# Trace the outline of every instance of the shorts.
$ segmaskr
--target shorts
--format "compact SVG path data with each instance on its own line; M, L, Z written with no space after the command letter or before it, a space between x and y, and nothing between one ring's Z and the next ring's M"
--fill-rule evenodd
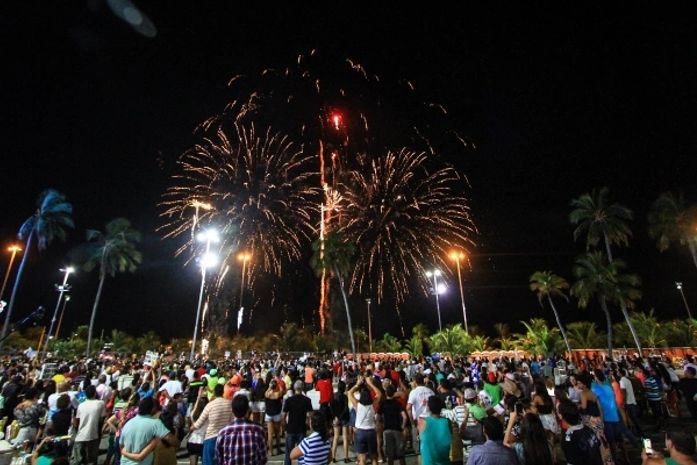
M355 427L356 417L356 411L355 409L351 409L349 413L349 426L351 427Z
M189 455L202 457L203 452L203 444L201 443L197 444L188 442L187 445L187 450Z
M349 419L333 418L332 423L333 427L347 427L351 424L350 423Z
M271 415L271 416L267 414L264 417L264 421L268 423L269 422L279 423L281 422L282 414L278 413L280 414L275 415Z
M391 460L398 459L404 457L404 451L402 435L402 431L396 430L385 430L383 433L383 441L385 454L386 458Z
M360 429L355 430L354 440L355 452L358 454L366 454L373 455L377 453L377 438L375 429L366 430Z
M251 403L251 411L255 413L260 413L265 411L265 402L263 401L256 401Z

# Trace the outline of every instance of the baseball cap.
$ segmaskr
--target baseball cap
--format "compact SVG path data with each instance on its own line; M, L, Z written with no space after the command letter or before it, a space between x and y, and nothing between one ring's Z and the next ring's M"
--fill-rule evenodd
M477 397L477 394L475 390L470 388L466 388L464 392L464 398L468 400L469 400L473 399Z

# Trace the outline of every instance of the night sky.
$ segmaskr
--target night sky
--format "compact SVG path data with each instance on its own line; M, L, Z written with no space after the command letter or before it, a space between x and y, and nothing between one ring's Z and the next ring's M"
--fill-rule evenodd
M615 249L644 280L641 310L655 309L662 318L683 317L684 310L673 281L683 280L688 300L697 307L697 274L685 249L675 248L661 255L645 232L648 204L665 190L682 191L692 203L697 201L697 35L693 12L623 11L502 10L394 8L335 3L324 8L294 5L241 9L236 2L136 2L158 31L151 39L140 34L112 13L106 2L94 0L23 6L26 2L3 2L0 15L4 66L2 73L2 181L0 241L10 242L21 223L32 213L37 194L50 186L66 194L74 206L77 227L66 244L54 243L44 254L31 256L14 312L19 319L41 303L52 310L57 296L53 288L68 250L84 239L84 228L102 228L111 217L126 216L144 233L144 263L137 273L107 280L97 320L97 330L117 328L137 334L152 328L165 337L190 335L200 278L196 268L172 257L178 241L163 241L155 230L161 223L156 205L178 156L197 140L192 129L207 117L221 111L229 96L227 79L239 73L254 75L265 67L289 65L298 54L316 48L327 56L352 57L372 72L395 79L408 77L429 99L446 104L458 130L478 146L453 162L470 180L473 213L479 230L466 292L470 322L488 329L495 320L516 321L533 316L550 316L527 288L527 279L534 270L551 269L569 279L574 256L583 251L583 243L573 243L569 200L595 187L609 185L613 199L635 210L634 236L628 249ZM65 328L87 323L98 275L82 272L70 278L74 289ZM433 300L416 294L402 310L405 328L423 320L434 329L437 322ZM454 287L442 301L444 323L460 322L459 299ZM399 331L392 308L378 308L377 331ZM598 309L577 310L572 303L560 307L563 320L598 318ZM312 311L300 303L288 302L292 319L308 321ZM272 314L259 328L276 329L282 317ZM365 320L362 304L355 306L354 318L360 326Z

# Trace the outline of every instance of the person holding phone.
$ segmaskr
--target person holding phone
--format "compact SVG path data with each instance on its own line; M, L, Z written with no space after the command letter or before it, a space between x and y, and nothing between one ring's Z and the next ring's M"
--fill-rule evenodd
M669 453L669 458L665 457L651 447L650 441L644 443L642 454L642 465L697 465L697 463L693 458L697 448L694 436L687 431L679 430L670 430L666 432L665 441L665 446Z

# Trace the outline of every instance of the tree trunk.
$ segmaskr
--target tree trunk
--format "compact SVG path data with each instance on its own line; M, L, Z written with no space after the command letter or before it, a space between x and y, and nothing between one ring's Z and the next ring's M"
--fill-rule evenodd
M89 357L91 352L91 346L94 324L95 319L97 310L101 296L102 290L106 275L102 270L100 273L100 279L96 296L93 305L88 332L88 336L86 350L86 357L90 358Z
M608 309L605 297L600 297L600 304L606 318L607 329L608 345L608 358L611 359L613 358L613 352L612 329L612 322L610 313Z
M8 332L9 325L14 304L25 265L26 265L26 261L29 254L31 245L35 232L33 227L26 242L24 253L15 278L11 295L8 307L6 311L5 320L0 338L5 338Z
M606 233L604 233L604 239L606 251L608 259L608 263L612 263L613 259L611 251L610 242L608 237Z
M630 331L634 340L636 346L639 352L639 357L643 357L642 349L638 335L629 315L624 301L620 301L620 305L622 313L628 325Z
M348 299L345 290L344 282L342 276L339 274L337 269L335 267L334 272L338 279L346 313L348 327L352 352L355 358L356 348L355 343L352 326L352 322L350 314Z
M689 238L688 237L687 242L695 267L697 267L697 239Z
M547 295L548 299L556 320L556 321L561 333L570 357L572 354L571 348L568 340L566 332L560 320L558 313L551 297L548 293Z

